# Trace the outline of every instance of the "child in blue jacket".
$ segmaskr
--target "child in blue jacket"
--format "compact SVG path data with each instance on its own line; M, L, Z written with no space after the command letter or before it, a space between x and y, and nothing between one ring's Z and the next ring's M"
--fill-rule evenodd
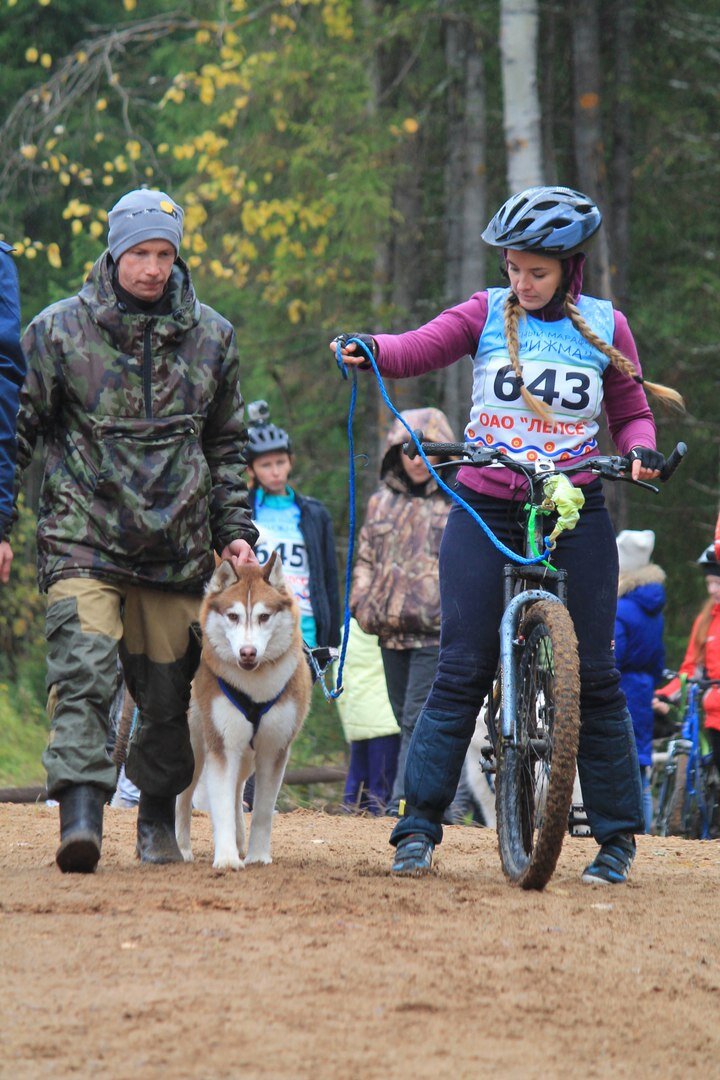
M620 685L626 696L635 734L643 788L643 804L646 832L650 831L653 813L650 780L652 757L653 719L652 701L655 689L662 679L665 657L663 638L664 623L663 610L666 600L664 571L651 561L656 535L650 530L637 531L623 530L617 538L620 571L615 632L615 652L617 666L621 674Z

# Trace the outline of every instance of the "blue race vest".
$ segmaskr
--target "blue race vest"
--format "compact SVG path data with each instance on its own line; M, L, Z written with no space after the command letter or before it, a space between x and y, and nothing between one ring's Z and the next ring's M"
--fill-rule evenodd
M610 361L581 336L568 317L547 323L522 314L518 322L519 352L525 385L530 392L545 402L552 412L552 422L545 422L525 405L509 357L503 327L503 308L509 289L488 289L488 319L480 336L474 362L472 409L465 433L467 441L502 450L519 460L532 462L543 456L557 462L573 460L594 451L603 394L603 375ZM614 314L611 302L580 295L577 306L586 322L601 339L611 345L614 335Z

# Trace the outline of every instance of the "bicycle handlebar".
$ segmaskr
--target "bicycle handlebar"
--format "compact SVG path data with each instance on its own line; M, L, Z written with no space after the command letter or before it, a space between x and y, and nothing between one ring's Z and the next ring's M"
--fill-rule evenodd
M664 465L659 474L659 478L662 482L666 482L671 476L687 454L687 445L683 442L679 442L667 458Z
M550 472L550 465L555 468L554 464L541 459L535 463L516 461L499 449L492 449L469 443L440 443L424 441L422 431L416 430L414 434L426 455L451 456L460 458L460 464L476 467L483 467L498 463L517 473L527 476L533 469L540 474ZM598 456L563 464L556 470L563 473L592 472L608 480L620 480L656 490L652 485L640 480L633 480L629 474L632 465L627 457L613 455L609 456ZM667 482L687 453L687 445L680 441L667 458L658 478L663 482ZM415 440L403 443L403 451L411 460L419 455Z
M662 678L669 681L676 678L684 678L686 683L704 689L720 686L720 679L712 679L702 676L683 676L681 672L670 669L664 669L662 673ZM662 700L663 695L656 695Z

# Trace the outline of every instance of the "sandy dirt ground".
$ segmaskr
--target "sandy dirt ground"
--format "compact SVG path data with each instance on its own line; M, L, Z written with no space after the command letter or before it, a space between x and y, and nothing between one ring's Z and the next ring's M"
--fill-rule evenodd
M318 1078L447 1078L713 1077L720 1069L720 843L642 837L631 883L618 889L583 886L578 875L595 849L592 840L568 837L554 879L543 893L525 893L504 882L492 831L457 826L450 829L436 855L437 873L419 882L388 877L390 822L303 810L276 815L273 866L235 872L214 872L209 818L193 815L195 863L169 867L141 867L134 857L134 811L107 810L103 858L95 876L62 876L54 865L58 810L48 807L2 805L0 809L0 1076L9 1080L52 1078Z

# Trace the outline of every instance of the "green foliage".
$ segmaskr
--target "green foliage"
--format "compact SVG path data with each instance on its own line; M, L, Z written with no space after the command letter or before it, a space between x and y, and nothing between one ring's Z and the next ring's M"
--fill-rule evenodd
M45 677L44 621L45 600L38 592L35 574L35 517L20 498L19 519L13 533L13 548L14 556L9 584L2 586L0 613L0 785L27 785L42 781L43 773L40 758L47 736Z
M2 604L0 608L0 679L16 679L23 664L41 655L44 643L44 599L38 593L35 571L35 518L21 497L19 504L19 519L13 531L12 542L14 557L9 584L2 586Z
M39 698L39 687L43 684L44 661L41 656L26 663L16 680L10 681L0 677L0 786L28 786L44 782L44 772L41 762L41 754L47 740L47 721L44 707Z

